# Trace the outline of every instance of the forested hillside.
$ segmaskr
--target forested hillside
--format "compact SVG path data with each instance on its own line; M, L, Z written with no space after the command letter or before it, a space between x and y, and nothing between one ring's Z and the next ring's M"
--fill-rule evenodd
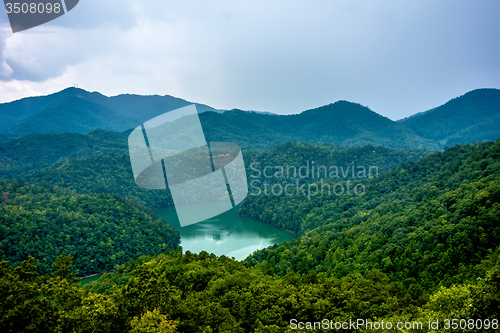
M205 252L194 254L177 251L165 253L155 257L144 256L120 266L113 273L104 275L100 280L87 285L83 289L72 283L75 279L71 271L71 257L60 256L54 264L55 271L52 276L39 277L33 258L28 259L19 267L13 270L6 261L0 263L0 327L3 332L40 332L57 331L80 332L193 332L291 332L301 326L311 332L323 332L328 329L343 332L374 332L367 326L378 322L379 332L394 332L396 327L404 328L406 322L415 328L404 332L429 332L428 322L438 320L440 327L432 332L497 332L499 327L497 316L500 310L500 260L497 252L484 266L484 278L473 285L464 285L443 288L429 296L415 286L406 289L396 282L390 282L386 275L377 270L371 270L363 277L355 274L340 278L323 279L312 270L308 274L298 275L291 270L283 277L276 276L267 265L263 270L250 267L223 256L218 258ZM472 329L452 329L450 318L456 319ZM341 329L343 323L349 328ZM390 322L392 329L386 329Z
M371 171L377 170L379 174L390 170L404 163L418 160L432 152L424 149L396 149L370 145L346 148L327 144L316 144L305 142L297 142L281 145L273 149L261 151L244 151L244 157L247 168L247 175L249 180L257 179L261 180L268 179L278 180L277 176L282 166L284 170L284 175L278 179L283 182L293 180L293 169L297 170L295 178L300 178L300 183L306 182L310 183L319 177L323 178L329 178L331 171L330 167L337 167L339 171L339 178L348 179L356 178L356 172L353 178L352 173L352 168L359 172L358 166L364 166L368 170L369 166L376 167ZM310 172L301 172L308 177L299 177L299 167L307 168ZM327 168L327 177L323 168ZM264 168L268 168L264 175ZM293 168L288 172L289 167ZM313 176L313 166L315 171Z
M34 257L39 270L44 274L52 271L51 265L60 254L72 255L74 259L74 271L76 275L81 276L113 269L115 265L124 263L132 257L163 252L167 249L176 249L180 241L179 233L164 221L156 217L148 210L118 196L109 194L93 195L83 195L53 186L42 186L16 181L0 181L0 192L2 196L0 206L0 259L9 261L11 265L18 266L30 256Z
M232 110L219 114L212 112L207 112L200 114L200 119L208 141L217 142L233 142L238 144L244 149L269 149L288 142L303 141L318 143L330 143L342 146L361 146L369 144L394 148L424 148L436 150L440 147L431 140L423 139L410 130L386 118L359 104L345 101L338 102L294 115L273 115Z
M124 130L136 127L145 121L164 113L193 103L167 95L163 96L154 95L144 96L127 94L110 97L105 96L97 92L89 92L78 88L70 87L56 93L45 96L30 97L7 103L0 104L0 132L18 136L34 133L85 133L95 129ZM217 110L206 105L196 104L200 112Z
M79 159L65 159L41 170L37 170L19 175L25 180L31 182L44 182L73 190L81 194L91 194L108 193L134 200L138 203L153 209L165 207L173 205L169 191L155 191L143 189L137 186L134 181L128 154L98 153ZM246 166L249 183L257 178L261 181L265 179L262 170L267 166L293 166L298 167L314 163L318 166L336 166L353 168L351 164L377 167L377 172L381 173L389 170L405 162L417 160L431 152L424 150L408 150L369 146L340 149L330 145L319 145L302 142L289 143L267 151L244 151L243 154ZM311 179L300 179L300 183L312 181L312 175L309 171ZM352 176L348 171L347 180ZM254 170L258 170L262 174L258 177L258 173ZM280 182L288 180L284 178Z
M488 331L498 331L500 300L500 141L453 146L436 153L421 149L398 149L369 145L348 148L333 144L300 142L286 143L269 150L247 150L243 152L251 193L260 188L260 195L250 194L240 208L240 213L298 233L299 239L255 252L242 262L204 252L199 254L185 253L179 248L179 234L163 220L156 218L149 209L171 204L168 191L147 191L136 186L131 173L125 133L95 131L88 134L36 135L20 138L2 145L4 178L0 183L0 261L0 300L0 332L147 332L155 329L164 332L284 332L293 327L293 320L310 323L326 318L334 323L358 319L396 323L408 321L426 324L431 320L440 319L440 332L485 332L487 319ZM364 185L363 194L321 195L295 195L296 186L319 186L323 183L331 186ZM445 329L446 318L462 319L470 326L470 319L481 319L482 329ZM82 288L75 277L103 271L116 269ZM289 188L292 194L265 192L264 182ZM373 330L361 326L345 332L368 332ZM429 332L423 328L405 332ZM244 136L231 138L244 143ZM270 144L263 135L263 146Z
M0 143L3 142L5 142L13 140L19 137L9 134L0 134Z
M451 146L457 143L463 144L487 140L495 140L500 137L500 90L496 89L476 89L461 96L453 99L442 105L428 111L419 113L399 121L400 124L412 130L423 138L430 139L439 142L442 147Z
M65 159L74 159L103 153L126 154L128 150L128 132L120 133L102 130L96 130L86 134L69 133L57 134L33 134L5 142L0 142L0 178L12 178L29 171L42 169L50 166ZM221 130L212 130L210 126L213 117L221 116L214 113L207 112L201 115L202 124L205 129L207 142L232 142L237 144L245 150L253 150L257 148L272 148L293 141L289 135L273 134L266 134L271 132L263 128L261 133L254 133L250 129L247 134L236 127L232 128L232 132L225 132ZM389 169L382 159L374 161L380 164L384 171ZM345 146L333 144L329 146L336 148L339 153ZM309 157L313 160L317 151L313 150L309 153ZM240 119L242 128L251 126L245 125L246 119ZM253 114L249 117L260 117L262 114ZM103 170L111 167L102 165ZM397 164L390 164L391 168ZM374 156L380 157L380 153ZM352 161L357 155L353 155ZM113 165L114 161L108 161ZM303 137L299 135L298 140ZM350 147L355 149L356 145ZM372 150L376 150L374 146ZM403 159L401 162L407 161Z
M365 180L366 191L365 195L315 196L310 199L294 196L250 196L241 208L241 212L285 228L299 231L303 236L299 240L258 251L246 260L253 265L270 265L275 273L283 275L290 270L304 274L312 270L326 277L341 277L350 274L365 274L372 269L378 269L387 274L392 281L397 281L408 286L416 283L427 290L434 290L441 285L450 286L454 283L471 282L485 272L476 268L500 243L500 141L448 148L442 153L432 154L416 162L410 162L379 176Z
M340 101L293 115L283 115L235 110L222 112L202 104L196 104L207 141L212 142L234 142L244 149L269 149L288 142L301 141L330 143L345 146L360 146L370 144L396 148L416 148L439 149L439 144L431 140L422 138L400 124L378 114L362 105L345 101ZM48 96L27 98L9 103L0 104L0 139L4 141L10 137L18 137L29 134L44 133L50 134L71 133L83 134L96 129L123 131L134 128L146 121L167 112L193 103L169 96L149 96L123 95L107 97L96 92L90 93L81 89L70 88Z
M100 153L79 159L65 159L49 167L27 173L21 175L21 178L30 182L40 182L55 185L73 190L81 194L99 194L103 193L114 194L134 201L141 205L154 209L165 207L173 205L169 190L149 190L138 187L134 180L131 168L130 159L128 153L124 154Z
M0 143L0 178L13 178L24 172L40 169L50 166L63 159L74 158L80 158L86 156L108 152L111 153L124 153L128 151L127 137L125 134L101 130L96 130L84 135L75 133L53 134L34 134L26 136L4 143Z
M160 253L166 248L176 248L175 234L162 222L127 200L109 194L85 195L57 188L3 180L1 214L7 226L2 228L9 261L0 263L0 330L8 332L78 331L83 332L142 332L153 329L169 332L284 332L301 322L313 324L326 317L330 325L357 319L396 324L405 322L422 323L422 328L406 332L426 332L429 320L439 320L441 324L435 332L470 332L497 331L500 308L500 235L498 222L500 218L500 140L494 142L448 148L443 152L428 155L425 151L405 151L368 147L339 151L329 146L315 146L305 143L288 144L269 152L249 152L246 157L259 160L265 165L300 165L314 156L316 163L340 165L356 157L361 164L386 162L387 166L426 155L418 161L407 163L379 175L362 179L367 192L360 196L317 196L310 199L303 197L264 196L249 197L241 210L249 212L264 212L261 219L287 228L287 214L295 213L300 239L256 252L242 263L222 256L218 258L205 252L196 254L167 251L155 257L139 255L146 253ZM82 259L82 253L99 258L96 267L105 269L113 265L116 270L81 288L74 277L94 264ZM446 329L447 318L462 319L471 329ZM123 155L103 154L84 158L91 159L127 158ZM74 167L68 167L69 159L55 168L63 175ZM361 325L346 332L370 332L365 326ZM37 270L52 272L50 276L39 276ZM347 177L339 182L361 181ZM313 184L315 179L305 179L306 184ZM127 255L137 259L121 261ZM53 260L40 261L39 255ZM310 332L321 332L319 325ZM26 260L18 267L23 255ZM90 168L90 161L82 172Z

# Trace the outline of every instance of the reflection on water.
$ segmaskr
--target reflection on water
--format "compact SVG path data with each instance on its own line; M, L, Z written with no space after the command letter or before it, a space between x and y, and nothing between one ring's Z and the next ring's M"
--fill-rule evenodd
M181 228L174 206L161 209L155 211L156 215L164 219L181 233L181 245L184 251L188 250L194 253L198 253L203 250L218 255L225 255L229 257L234 257L238 260L242 260L256 250L286 241L290 241L296 238L296 234L291 233L273 226L247 217L238 216L238 207L232 209L220 215L202 222Z

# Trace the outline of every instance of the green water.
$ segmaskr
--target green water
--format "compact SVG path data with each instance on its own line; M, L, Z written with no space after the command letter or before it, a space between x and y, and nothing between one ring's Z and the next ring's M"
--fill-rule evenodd
M255 251L272 245L296 239L298 235L262 222L247 217L239 216L237 207L230 210L222 214L199 223L181 227L174 206L154 211L156 215L164 219L181 233L181 245L184 251L188 250L194 253L198 253L203 250L209 253L213 253L219 256L224 255L229 257L233 257L238 260L242 260Z
M99 274L99 275L94 276L82 279L81 282L81 286L82 286L90 282L94 281L99 280L102 275L103 274Z
M229 257L233 257L238 260L242 260L256 250L286 241L290 241L296 239L298 235L262 222L246 217L238 216L238 208L235 208L220 215L199 223L183 227L181 227L174 207L170 207L154 211L156 215L164 219L181 233L181 245L184 251L188 250L194 253L198 253L203 250L218 255L225 255ZM86 284L92 281L100 279L101 275L97 275L86 279L82 279L82 285Z

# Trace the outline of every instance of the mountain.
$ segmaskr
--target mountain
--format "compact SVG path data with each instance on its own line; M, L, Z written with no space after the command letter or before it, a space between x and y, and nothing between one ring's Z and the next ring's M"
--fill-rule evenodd
M228 141L238 143L243 149L268 149L287 142L299 141L331 143L343 146L361 146L369 144L394 148L419 148L438 149L438 145L431 140L423 139L410 130L387 118L382 116L359 104L345 101L338 102L294 115L274 115L246 112L238 110L227 111L221 114L207 112L199 115L208 141Z
M286 143L303 141L315 143L323 142L348 147L364 146L368 144L396 148L420 148L437 149L437 145L431 141L422 139L415 135L409 130L359 105L346 102L339 102L297 115L287 116L270 115L240 111L227 111L223 113L205 112L199 115L208 142L232 142L238 144L243 150L256 149L269 149ZM86 134L70 133L48 134L32 134L9 141L0 143L0 177L11 177L27 171L41 169L52 165L62 159L77 158L104 153L113 153L122 154L128 152L128 131L120 133L103 130L95 130ZM367 119L358 121L349 118L348 114ZM83 103L92 103L84 100Z
M345 101L338 102L304 112L298 115L293 115L289 117L293 129L305 134L306 133L317 142L330 142L348 146L358 146L368 144L378 145L395 148L435 148L434 143L420 138L391 120L374 112L367 107L358 104Z
M90 92L77 88L68 88L59 92L45 96L25 98L14 102L0 104L0 132L4 135L9 134L13 136L19 136L34 133L61 133L65 132L86 133L95 129L104 129L118 131L134 128L147 120L164 113L194 103L170 96L144 96L127 94L110 97L105 96L97 92ZM204 104L196 104L200 112L209 111L219 111Z
M174 205L169 191L152 191L138 187L134 180L128 153L104 153L93 154L80 158L66 158L40 170L34 169L19 176L31 183L43 182L76 191L77 193L90 195L103 193L114 194L131 199L142 205L155 209ZM252 180L259 179L262 183L262 177L256 177L255 172L251 166L261 169L265 166L294 165L299 166L303 165L308 161L315 161L317 166L346 165L355 161L356 165L377 166L377 172L385 172L405 162L417 160L430 153L430 151L386 148L370 146L336 149L328 145L320 145L302 142L288 143L271 150L259 151L244 151L243 156L246 163L246 171L249 185Z
M253 265L270 264L274 273L283 276L288 270L305 275L312 270L326 277L340 277L348 275L365 274L372 269L377 269L388 275L392 281L408 285L416 283L428 290L434 291L443 286L476 281L484 272L480 266L484 260L495 252L500 253L500 226L498 222L500 214L500 138L496 141L446 148L444 152L433 153L417 161L407 163L378 176L358 180L365 188L363 195L326 193L308 197L299 193L291 196L284 193L277 195L249 195L240 208L240 214L257 218L285 229L298 231L301 236L298 240L257 251L246 260ZM337 185L346 187L347 182L334 180ZM295 194L295 187L291 187L287 193Z
M238 143L244 149L267 149L291 141L327 142L345 146L359 146L370 144L396 148L426 148L436 150L459 143L463 144L477 141L492 140L500 137L500 89L476 89L441 106L395 122L372 111L368 108L356 103L341 101L293 115L277 115L267 112L243 111L235 109L230 111L218 110L206 105L196 103L208 141L228 141ZM77 88L68 88L50 95L26 98L9 103L0 104L0 142L33 133L86 133L96 129L122 131L133 128L158 115L194 103L170 96L146 96L127 94L109 97L96 92L90 92Z
M86 134L69 133L55 134L31 134L8 142L0 143L0 178L5 177L13 177L23 172L45 168L63 159L72 158L80 158L85 156L103 153L123 153L128 152L127 135L103 130L96 130Z
M459 97L453 99L441 106L409 117L398 121L398 123L413 131L421 137L439 142L442 147L451 146L457 143L463 144L487 140L494 140L500 137L500 90L496 89L478 89L469 92Z
M36 133L62 133L66 132L81 133L87 133L97 128L112 131L123 131L135 126L137 121L131 118L126 118L107 108L92 102L80 98L68 99L63 100L55 106L32 115L16 123L12 124L4 129L8 133L14 133L17 135L24 135Z
M294 115L277 115L267 112L233 110L224 112L202 104L196 103L208 141L228 141L238 143L243 148L253 148L266 149L291 141L325 142L348 146L371 144L402 148L423 148L438 149L438 145L430 140L422 139L406 128L358 104L345 101L341 101ZM15 102L0 104L0 139L4 141L10 138L35 133L86 133L96 129L122 131L135 127L156 116L193 103L170 96L142 96L129 94L107 97L97 92L90 92L76 88L68 88L57 93L46 96L26 98Z
M226 111L218 110L203 104L196 104L208 139L212 141L229 141L238 143L244 148L267 149L289 141L327 142L347 146L371 144L389 147L438 149L455 144L495 139L500 137L500 89L477 89L454 99L441 106L395 122L374 112L360 104L341 101L294 115L281 116L266 112L256 112L236 110ZM90 92L77 88L68 88L59 92L46 96L26 98L9 103L0 104L0 141L5 141L9 139L32 133L60 133L65 132L86 133L98 128L115 131L122 131L132 128L156 116L193 103L170 96L146 96L127 94L109 97L96 92Z
M29 97L8 103L4 103L0 104L0 131L5 133L5 128L44 110L54 107L62 102L65 98L63 91L61 92L46 96Z
M193 103L182 99L167 95L163 96L155 95L146 96L129 94L123 94L116 96L106 97L98 93L88 93L83 90L76 93L80 94L89 95L89 99L114 111L122 116L137 119L140 124L166 112L174 110L188 105L195 104L199 113L208 111L217 112L221 112L221 111L206 105L197 103Z
M289 332L297 328L311 331L374 332L429 332L497 332L500 307L500 149L500 139L494 142L454 146L365 180L366 192L363 196L337 196L261 195L246 199L246 211L261 211L263 221L290 223L293 217L301 227L299 238L255 252L243 262L204 251L197 253L165 250L177 248L176 234L147 210L136 206L133 202L111 195L82 195L73 190L19 182L0 181L0 193L4 191L0 208L0 256L11 261L0 261L0 310L0 328L2 332L96 331L104 332ZM320 146L314 153L308 145L287 145L260 155L264 158L295 163L311 157L328 160L328 147ZM104 274L97 280L83 286L75 282L74 274L113 267L115 271ZM375 154L368 146L364 152L368 163ZM398 159L397 151L390 159Z

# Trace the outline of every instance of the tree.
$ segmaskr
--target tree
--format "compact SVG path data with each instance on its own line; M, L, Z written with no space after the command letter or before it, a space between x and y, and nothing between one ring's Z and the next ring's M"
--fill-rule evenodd
M177 322L168 320L167 316L160 314L159 310L155 308L153 311L148 311L142 315L139 320L138 317L134 317L131 322L132 330L131 328L130 333L173 333L177 332L176 327Z
M61 254L52 265L52 268L54 268L57 270L52 275L57 278L66 279L70 283L77 282L81 280L81 279L75 276L71 269L73 265L73 260L72 262L73 256L71 255L67 255Z

